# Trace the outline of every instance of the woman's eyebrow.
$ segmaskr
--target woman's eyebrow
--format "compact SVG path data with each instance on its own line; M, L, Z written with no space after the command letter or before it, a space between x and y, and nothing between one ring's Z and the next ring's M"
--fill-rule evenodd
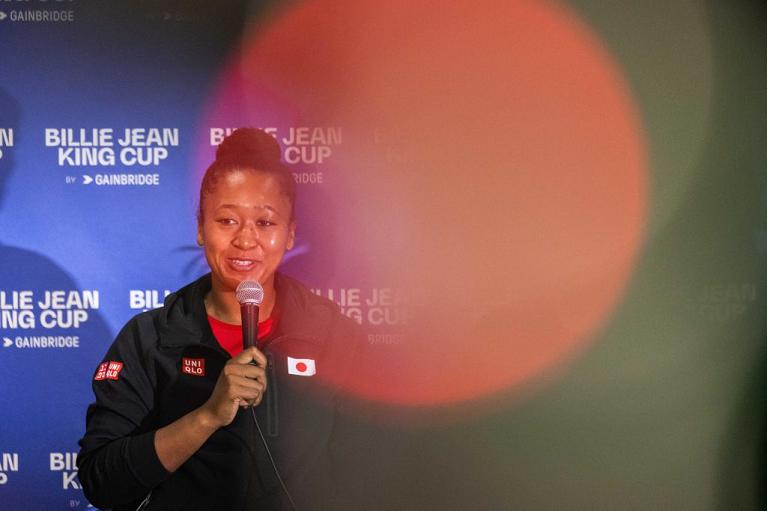
M265 209L277 214L281 213L275 208L269 205L264 205L262 206L253 206L253 208L258 209ZM225 208L232 209L238 209L243 207L242 205L232 204L222 204L217 207L217 209L221 209Z

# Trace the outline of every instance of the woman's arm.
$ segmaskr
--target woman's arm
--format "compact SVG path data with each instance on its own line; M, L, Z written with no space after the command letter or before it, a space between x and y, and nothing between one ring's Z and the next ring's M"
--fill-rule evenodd
M239 405L257 404L265 386L265 377L261 368L250 365L232 370L226 368L253 360L265 365L265 357L259 353L245 353L232 359L222 372L210 398L203 406L159 430L137 433L154 407L155 386L151 358L141 344L152 344L155 333L150 317L137 317L122 330L106 354L104 363L113 362L119 364L119 369L111 378L95 379L92 386L97 400L89 406L86 420L87 430L80 442L81 449L77 461L79 471L78 476L86 496L93 505L105 508L143 498L148 492L166 479L207 440L216 429L232 421ZM242 381L235 376L243 376L247 380L255 378L254 382ZM249 387L247 392L239 386Z
M266 375L264 369L267 362L265 356L254 347L245 350L226 363L218 379L210 398L204 405L157 431L153 441L157 456L167 472L173 472L198 450L207 439L218 429L231 423L240 407L256 406L260 403L266 388ZM251 361L258 363L252 366Z

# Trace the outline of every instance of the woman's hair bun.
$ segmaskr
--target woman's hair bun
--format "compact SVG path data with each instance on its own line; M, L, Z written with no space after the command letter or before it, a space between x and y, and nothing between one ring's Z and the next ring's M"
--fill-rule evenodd
M253 128L238 128L223 140L216 150L216 163L223 164L231 164L251 167L264 167L279 164L281 153L280 146L274 137L259 129Z
M277 180L283 193L289 200L291 207L291 219L293 219L296 193L294 176L281 161L281 149L275 137L257 128L237 128L221 142L216 151L216 159L206 170L201 183L198 216L198 221L202 224L205 199L209 193L213 193L220 179L229 172L238 171L245 171L263 173Z

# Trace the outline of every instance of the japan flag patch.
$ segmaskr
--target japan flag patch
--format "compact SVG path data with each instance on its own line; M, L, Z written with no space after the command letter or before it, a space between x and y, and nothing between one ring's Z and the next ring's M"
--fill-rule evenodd
M314 359L303 359L287 357L288 373L292 375L305 376L311 376L316 374L316 365Z

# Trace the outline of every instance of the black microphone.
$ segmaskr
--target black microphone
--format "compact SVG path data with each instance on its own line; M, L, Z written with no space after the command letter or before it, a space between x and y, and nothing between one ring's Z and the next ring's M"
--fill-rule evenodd
M241 307L241 318L243 337L243 350L253 346L257 346L258 340L258 327L259 307L263 300L264 296L264 292L262 287L257 281L249 280L244 280L236 287L236 297Z

